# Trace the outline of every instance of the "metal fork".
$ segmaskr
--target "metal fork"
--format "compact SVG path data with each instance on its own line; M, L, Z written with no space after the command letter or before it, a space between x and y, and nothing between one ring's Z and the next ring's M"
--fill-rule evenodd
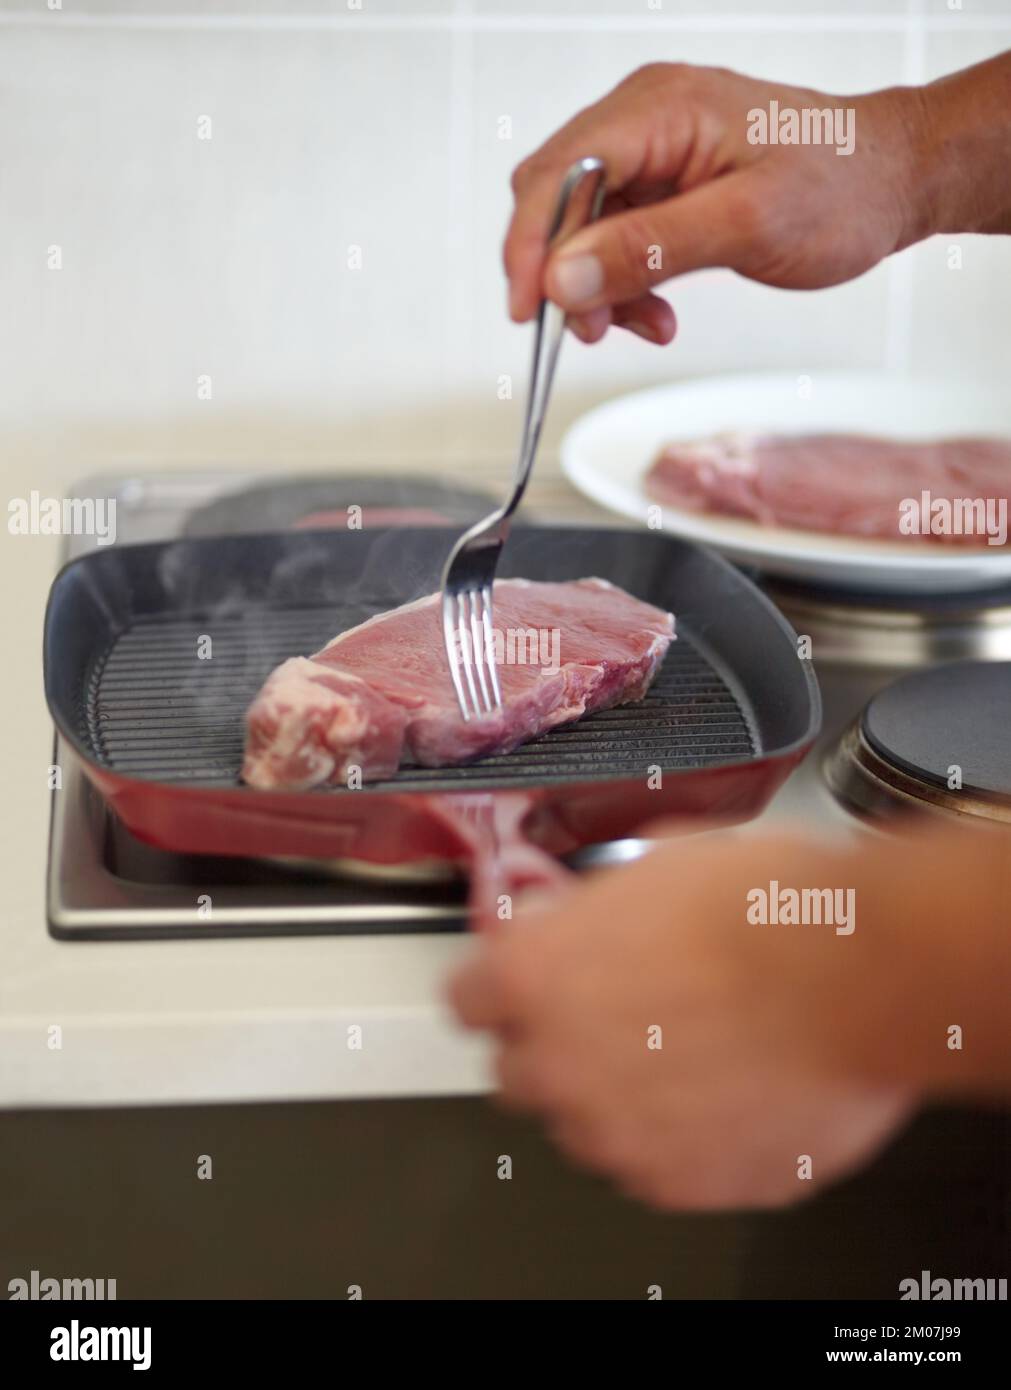
M502 709L502 699L494 653L492 588L499 557L509 532L511 518L524 494L533 466L565 325L565 312L550 301L542 300L537 316L532 368L517 467L510 500L465 532L453 547L444 570L442 584L442 616L445 649L461 714L465 722ZM591 175L596 181L591 191L587 222L592 222L599 214L605 190L604 162L589 156L573 164L564 177L547 239L550 246L577 228L565 225L576 189Z

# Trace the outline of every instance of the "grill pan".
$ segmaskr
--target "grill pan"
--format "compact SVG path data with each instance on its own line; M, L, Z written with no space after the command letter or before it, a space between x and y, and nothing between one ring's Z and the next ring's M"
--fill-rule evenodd
M403 768L394 778L356 790L262 791L240 784L244 711L269 671L287 656L310 654L346 627L433 590L456 529L307 532L193 539L98 550L65 566L53 583L46 615L44 649L45 692L55 723L116 815L139 839L170 852L356 861L376 865L469 861L488 805L511 807L528 841L555 856L630 834L647 820L676 814L742 821L758 813L811 744L820 724L820 696L810 663L798 659L793 629L751 582L716 554L688 542L635 531L516 527L503 558L500 575L565 581L595 574L676 615L677 639L644 702L600 713L542 736L512 753L454 769ZM662 769L661 786L648 786L648 770Z

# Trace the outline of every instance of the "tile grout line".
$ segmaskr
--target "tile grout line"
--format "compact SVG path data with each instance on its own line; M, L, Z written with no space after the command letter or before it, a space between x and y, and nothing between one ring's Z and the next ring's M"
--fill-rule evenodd
M443 325L443 355L444 381L448 390L458 379L457 369L472 356L473 315L468 313L469 291L472 281L473 203L473 142L470 129L474 83L474 49L472 32L462 27L453 29L451 37L449 106L449 168L447 210L446 273L449 287ZM471 0L455 0L458 14L469 12ZM448 418L443 429L448 453L452 430Z

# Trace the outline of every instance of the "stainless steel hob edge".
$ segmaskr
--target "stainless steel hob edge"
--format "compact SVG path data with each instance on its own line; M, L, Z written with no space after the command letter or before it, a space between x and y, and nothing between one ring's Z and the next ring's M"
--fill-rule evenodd
M47 897L51 933L63 940L350 933L420 933L462 929L466 922L463 906L388 902L355 905L298 902L298 889L214 887L212 919L198 917L194 885L153 885L123 880L106 869L103 838L107 831L106 811L69 750L57 736L54 757L63 769L63 791L53 793ZM705 834L743 834L792 828L850 841L881 832L844 809L825 782L822 764L869 698L910 666L957 655L1003 656L1003 639L984 626L976 653L971 635L967 650L949 651L940 652L914 622L904 642L895 642L896 632L870 632L870 644L828 616L822 637L815 637L815 664L823 695L824 721L820 740L755 821ZM269 476L260 470L225 473L203 470L185 474L118 477L102 474L82 480L73 495L117 498L117 541L140 542L179 535L184 518L196 507ZM648 842L635 839L597 847L583 855L579 866L630 861L645 852ZM771 595L800 633L814 625L810 602L803 602L795 613L770 582ZM90 537L70 537L64 547L65 561L87 552L95 544ZM563 518L538 514L537 520L558 521Z

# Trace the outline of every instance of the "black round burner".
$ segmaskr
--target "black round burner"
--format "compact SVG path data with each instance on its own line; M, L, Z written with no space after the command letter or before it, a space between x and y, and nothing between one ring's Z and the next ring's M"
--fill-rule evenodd
M875 695L862 715L861 730L866 742L885 762L930 787L1011 802L1011 662L968 661L916 671Z
M190 513L183 530L190 537L259 533L308 524L346 525L346 507L356 503L366 515L365 526L429 524L466 525L487 514L499 499L494 493L459 487L434 479L377 473L298 476L285 479L269 478L236 492L229 493Z

